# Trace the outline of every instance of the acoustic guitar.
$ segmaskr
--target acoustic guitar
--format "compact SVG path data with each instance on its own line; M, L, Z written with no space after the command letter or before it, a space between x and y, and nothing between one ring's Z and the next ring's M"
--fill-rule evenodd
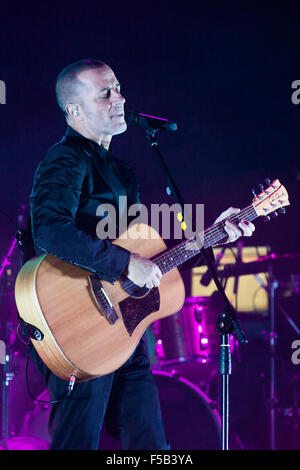
M38 354L51 371L67 382L73 374L80 381L86 381L112 372L121 366L131 355L148 326L155 321L180 311L185 299L185 291L183 282L177 267L200 252L199 239L203 241L204 248L211 247L227 236L223 225L225 221L221 221L204 230L200 237L187 240L168 250L163 240L155 229L145 224L129 226L128 231L112 242L157 263L163 274L159 287L150 289L136 286L126 276L122 276L113 284L100 279L92 273L47 254L35 257L24 264L17 277L15 287L15 298L20 318L38 333L31 340ZM287 190L275 179L269 187L254 198L252 204L228 219L237 224L242 219L251 221L260 216L267 216L278 209L284 211L283 207L289 205Z

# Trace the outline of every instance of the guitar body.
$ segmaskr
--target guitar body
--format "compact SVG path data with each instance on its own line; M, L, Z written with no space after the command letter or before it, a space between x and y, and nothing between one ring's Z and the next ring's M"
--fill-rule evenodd
M93 278L96 288L91 281L92 273L47 254L32 259L23 266L16 279L15 294L16 302L20 316L26 323L33 325L43 333L43 339L39 341L31 340L38 354L51 371L60 378L68 381L73 373L79 381L86 381L112 372L121 366L130 357L147 327L154 321L179 311L184 303L185 294L183 281L176 268L164 274L159 287L137 293L130 287L125 289L126 281L119 279L114 284ZM139 224L129 228L121 237L112 242L148 259L166 250L166 244L154 229L144 224ZM102 310L102 303L106 307ZM136 234L143 235L137 238ZM97 292L101 294L98 298Z

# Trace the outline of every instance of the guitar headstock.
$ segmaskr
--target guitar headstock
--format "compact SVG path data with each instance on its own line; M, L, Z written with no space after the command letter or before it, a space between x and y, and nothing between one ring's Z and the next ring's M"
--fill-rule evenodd
M275 212L276 216L278 214L274 211L280 210L284 212L284 207L290 205L288 198L288 194L286 188L282 185L278 179L276 179L264 190L259 194L254 197L252 204L258 216L268 216L268 214Z

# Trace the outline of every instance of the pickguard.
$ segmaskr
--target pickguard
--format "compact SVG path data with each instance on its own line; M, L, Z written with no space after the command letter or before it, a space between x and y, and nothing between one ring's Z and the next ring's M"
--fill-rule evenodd
M154 312L159 310L160 306L160 298L159 289L156 287L150 290L148 294L141 298L128 297L119 303L119 306L125 326L130 336L132 335L135 329L142 320L149 315Z

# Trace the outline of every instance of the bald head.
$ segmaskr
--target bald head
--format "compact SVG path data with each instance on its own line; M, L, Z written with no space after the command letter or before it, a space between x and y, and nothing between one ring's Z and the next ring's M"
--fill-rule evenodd
M80 74L85 71L99 68L108 67L105 63L101 61L93 59L87 60L81 60L74 63L64 68L57 78L56 83L56 94L58 105L66 115L66 108L67 104L80 103L80 95L84 89L85 85L79 78Z
M125 98L121 95L120 88L121 86L112 69L100 60L83 60L74 63L68 66L59 74L56 84L56 91L58 104L64 113L68 125L85 137L94 141L108 149L112 136L125 132L127 127L124 109Z

